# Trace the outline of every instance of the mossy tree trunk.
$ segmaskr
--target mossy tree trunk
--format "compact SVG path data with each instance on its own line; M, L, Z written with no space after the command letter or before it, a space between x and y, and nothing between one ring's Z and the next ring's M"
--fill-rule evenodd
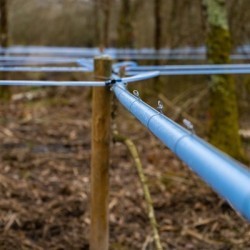
M117 42L118 47L125 48L132 48L134 45L133 26L132 23L131 4L131 1L129 0L122 0L121 3L120 16L118 26L118 44Z
M7 0L0 0L0 37L1 47L6 48L8 45L8 27L7 8ZM0 99L2 100L6 100L10 99L11 94L10 89L10 87L6 86L0 86ZM5 80L7 80L7 73L5 72L0 72L0 79Z
M210 130L210 139L211 143L225 152L236 158L241 159L243 158L243 153L239 134L237 102L236 99L235 82L231 75L212 75L209 86L210 98L210 113L211 117ZM202 1L206 18L207 28L207 39L206 43L207 47L207 54L209 63L216 64L223 64L230 63L231 43L231 39L228 24L225 2L225 0L204 0Z

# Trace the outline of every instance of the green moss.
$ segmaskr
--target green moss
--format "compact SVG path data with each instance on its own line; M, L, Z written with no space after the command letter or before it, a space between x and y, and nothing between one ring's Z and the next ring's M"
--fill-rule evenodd
M0 100L2 101L6 101L10 100L11 96L11 94L10 87L8 86L0 86Z
M244 83L244 87L246 94L246 95L250 95L250 78L247 78L245 82Z
M210 26L209 32L207 36L207 56L210 63L218 64L222 64L229 63L230 61L231 44L231 40L229 31L217 26Z
M209 134L211 143L223 151L240 160L245 160L242 147L239 133L238 116L238 110L236 97L235 82L231 75L213 75L209 84L210 94L210 118L211 116ZM209 28L207 38L207 50L209 62L215 64L223 64L230 63L231 41L230 34L227 26L226 11L224 4L225 2L221 0L207 0L203 2L206 4L208 19L208 24Z
M112 243L110 246L110 250L128 250L129 248L128 249L125 245L124 247L121 243L115 242L117 243Z
M210 113L211 117L210 130L210 139L211 143L220 149L234 157L241 160L244 158L239 134L238 133L239 129L238 122L238 113L236 101L235 91L235 87L233 79L230 76L222 75L212 77L210 89Z
M204 5L206 6L207 12L207 16L209 25L212 25L217 26L223 29L227 30L228 28L227 15L225 5L225 0L203 0Z

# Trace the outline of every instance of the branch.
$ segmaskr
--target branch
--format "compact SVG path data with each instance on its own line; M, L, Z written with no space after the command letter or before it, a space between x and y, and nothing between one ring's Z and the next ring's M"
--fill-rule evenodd
M147 183L147 179L145 175L144 174L141 161L139 156L138 151L133 141L130 139L122 135L118 134L118 132L114 130L114 141L124 143L127 147L135 163L137 170L142 186L144 194L148 209L148 215L153 232L153 235L156 247L157 250L161 250L163 249L160 241L159 233L157 228L157 224L156 220L152 201L149 189Z

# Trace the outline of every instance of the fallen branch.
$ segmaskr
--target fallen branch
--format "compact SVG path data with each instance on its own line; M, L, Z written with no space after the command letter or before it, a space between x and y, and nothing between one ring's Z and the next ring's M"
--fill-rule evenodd
M45 89L45 90L30 91L22 93L14 94L13 94L11 98L14 102L22 101L26 100L24 101L30 101L44 98L48 96L48 90Z
M215 245L217 246L221 244L220 242L212 240L206 237L199 233L194 230L186 228L187 229L182 229L184 230L180 233L183 235L192 236L190 237L196 238L196 239L206 243L210 245Z
M153 236L157 250L161 250L163 249L160 241L159 233L157 228L157 224L156 220L152 201L151 197L147 183L147 179L145 175L144 174L141 161L136 147L132 140L121 135L116 131L114 131L114 141L120 142L124 143L127 146L130 153L135 163L140 180L142 184L144 194L148 209L148 215L153 232Z
M181 108L175 105L175 104L162 94L159 94L158 96L166 106L168 106L172 109L173 109L175 115L173 115L175 116L171 118L174 120L177 120L179 117L181 115L186 118L190 121L195 125L200 125L200 124L196 119L192 117Z

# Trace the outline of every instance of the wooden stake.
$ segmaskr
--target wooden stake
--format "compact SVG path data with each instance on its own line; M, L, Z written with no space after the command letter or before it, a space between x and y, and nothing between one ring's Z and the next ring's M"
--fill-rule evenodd
M109 233L108 210L109 186L109 155L111 119L110 120L111 108L111 92L109 88L101 87L93 87L92 108L92 146L91 150L92 154L91 163L91 219L90 242L90 250L108 250L109 244ZM111 58L106 56L102 56L95 59L95 76L97 80L106 80L111 76L112 62Z

